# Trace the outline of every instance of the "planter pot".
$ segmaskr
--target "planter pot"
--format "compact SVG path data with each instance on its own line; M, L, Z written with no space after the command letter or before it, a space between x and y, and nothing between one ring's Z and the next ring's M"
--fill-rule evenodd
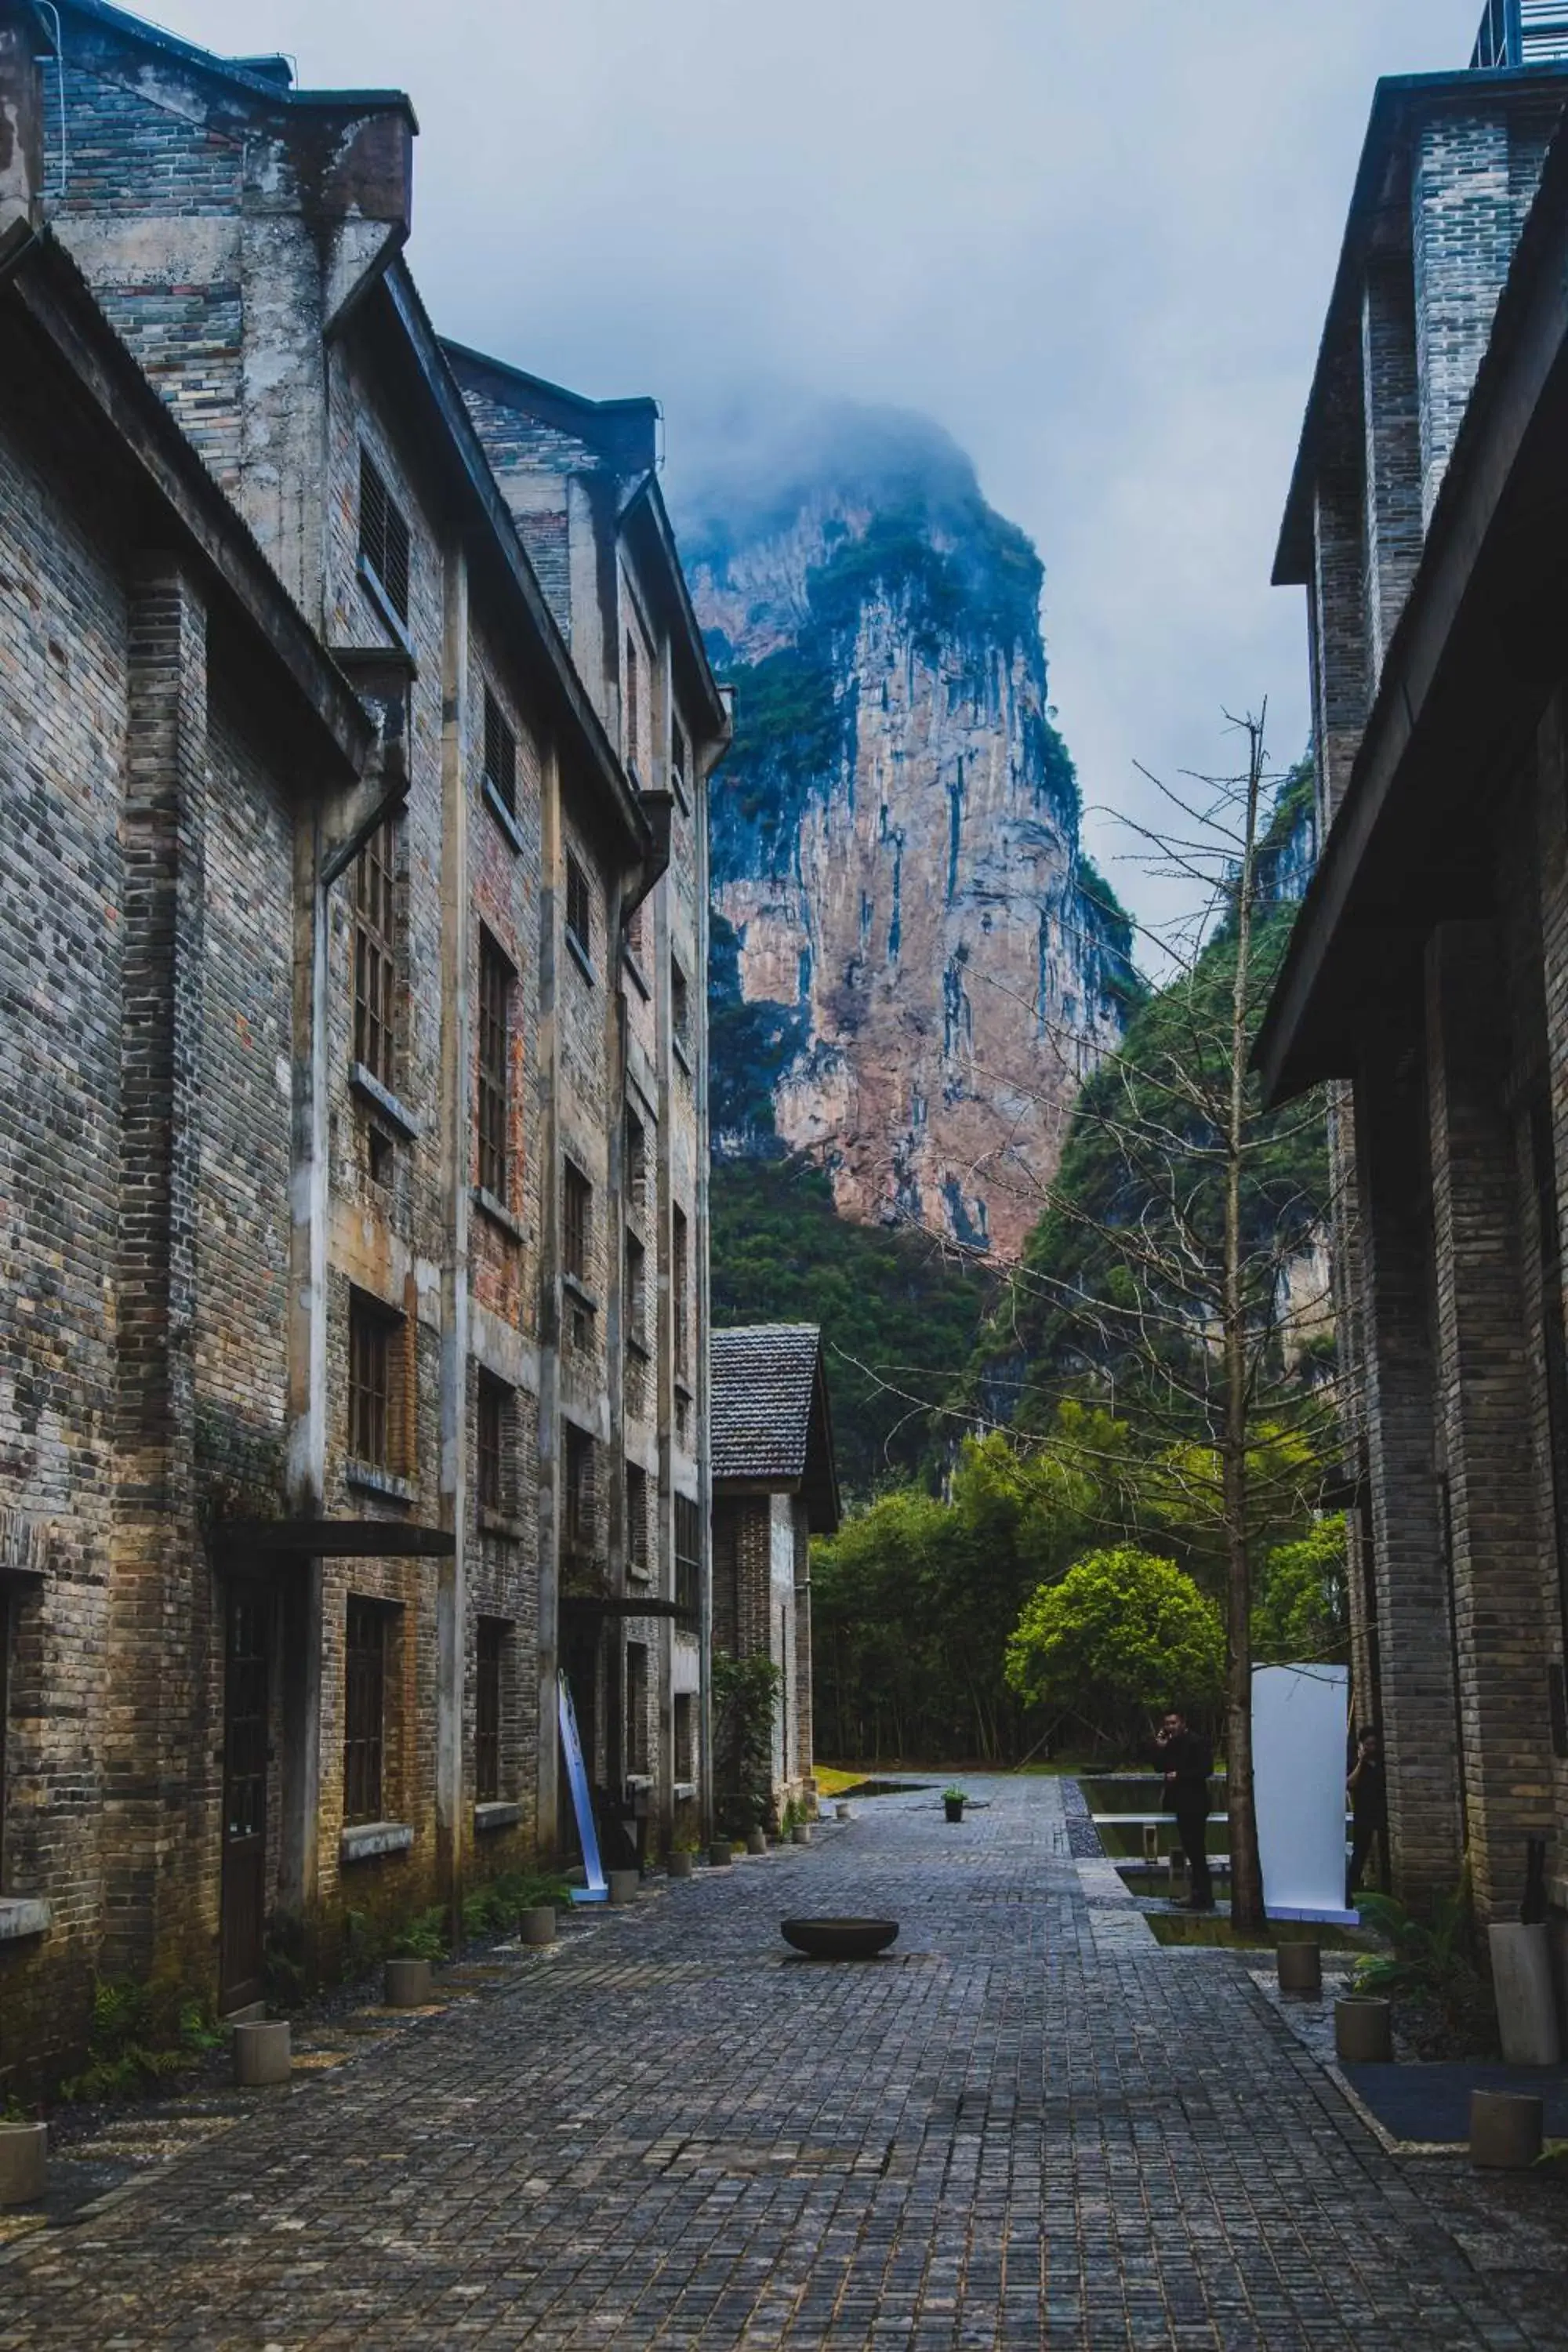
M1553 1997L1546 1925L1502 1924L1489 1927L1489 1945L1503 2060L1517 2065L1552 2065L1560 2062L1562 2049Z
M693 1874L693 1857L689 1852L679 1852L669 1854L668 1864L668 1874L671 1880L689 1879Z
M1279 1989L1285 1993L1318 1997L1322 1993L1321 1949L1315 1941L1289 1941L1277 1946L1277 1968Z
M552 1944L556 1940L557 1926L556 1911L552 1905L525 1908L519 1917L519 1940L524 1947L541 1947Z
M841 1822L849 1822L853 1817L851 1805L847 1801L840 1801L836 1803L835 1811L837 1820Z
M767 1836L763 1829L752 1829L747 1833L746 1849L749 1855L757 1855L765 1854L768 1849Z
M384 1998L386 2005L395 2008L415 2008L426 2004L431 1999L431 1964L428 1960L411 1958L395 1958L387 1960L384 1966Z
M1391 2011L1387 2000L1350 1996L1336 2001L1334 2009L1335 2050L1338 2058L1347 2063L1389 2063L1392 2058Z
M640 1873L635 1869L613 1869L607 1873L608 1900L611 1907L622 1907L636 1902L640 1883Z
M711 1868L728 1867L732 1863L732 1847L728 1838L713 1840L709 1848L709 1864Z
M47 2144L47 2125L41 2123L0 2123L0 2208L36 2201L45 2195Z
M285 2084L289 2081L291 2048L289 2023L285 2021L237 2024L233 2031L234 2081L241 2087L263 2087Z
M950 1823L961 1823L963 1817L965 1801L943 1799L943 1803L946 1821Z
M784 1920L780 1930L790 1944L809 1958L829 1959L871 1958L896 1941L900 1923L884 1919L825 1917Z
M804 1822L794 1825L791 1834L793 1843L798 1845L809 1845L812 1842L812 1829L809 1824Z
M1543 2140L1543 2101L1540 2096L1477 2091L1471 2094L1469 2152L1472 2164L1479 2168L1517 2170L1531 2169L1542 2154Z

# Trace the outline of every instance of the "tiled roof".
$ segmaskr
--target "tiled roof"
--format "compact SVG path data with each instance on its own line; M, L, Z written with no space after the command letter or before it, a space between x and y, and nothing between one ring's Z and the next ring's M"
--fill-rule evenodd
M813 1399L821 1347L820 1328L811 1325L770 1325L713 1331L710 1342L711 1373L712 1469L715 1479L799 1479L805 1475L810 1439Z

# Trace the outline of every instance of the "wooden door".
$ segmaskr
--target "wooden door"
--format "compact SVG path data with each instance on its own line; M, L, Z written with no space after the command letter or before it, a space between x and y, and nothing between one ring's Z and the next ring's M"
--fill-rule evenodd
M220 2009L225 2014L263 1998L271 1610L265 1588L236 1582L228 1590L226 1655Z

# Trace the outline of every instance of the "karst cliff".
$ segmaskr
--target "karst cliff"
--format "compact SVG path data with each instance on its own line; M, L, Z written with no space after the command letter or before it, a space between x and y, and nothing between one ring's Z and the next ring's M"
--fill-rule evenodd
M809 1153L829 1171L839 1212L855 1219L915 1223L965 1245L1012 1257L1039 1214L1078 1085L1121 1036L1132 984L1128 922L1079 849L1078 782L1050 709L1039 614L1042 567L1027 538L984 503L969 460L936 426L906 415L845 408L812 420L783 455L774 450L689 499L682 541L717 671L735 688L737 737L713 796L713 1121L717 1153L784 1149Z

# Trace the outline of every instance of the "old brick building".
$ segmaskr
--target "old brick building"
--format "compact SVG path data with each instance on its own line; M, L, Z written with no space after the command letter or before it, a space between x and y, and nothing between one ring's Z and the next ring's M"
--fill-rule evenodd
M413 115L400 93L299 91L281 60L220 60L92 0L46 12L0 0L4 118L21 136L0 145L5 365L0 388L0 784L6 984L0 997L0 2074L79 2045L91 1974L163 1973L234 2007L260 1991L269 1936L331 1960L349 1914L402 1916L561 1843L554 1727L558 1670L570 1667L605 1785L637 1784L658 1835L701 1805L707 1508L704 849L706 776L728 737L653 476L651 404L581 404L501 369L489 406L456 374L405 268ZM536 448L525 495L513 492L490 408Z
M1568 489L1568 143L1559 127L1568 89L1568 12L1496 3L1468 71L1382 83L1377 91L1281 540L1277 578L1308 586L1323 847L1259 1045L1266 1082L1276 1098L1329 1080L1338 1180L1337 1265L1342 1346L1353 1381L1347 1431L1356 1496L1352 1598L1356 1710L1380 1724L1388 1754L1393 1866L1399 1889L1420 1896L1455 1886L1467 1859L1482 1916L1515 1914L1531 1837L1546 1837L1557 1926L1568 1928L1568 1716L1563 1685L1568 1569L1568 1368L1560 1238L1568 1201L1568 585L1562 526Z
M822 1338L818 1327L779 1325L725 1328L712 1334L712 1637L715 1649L738 1658L765 1654L778 1672L778 1698L773 1734L773 1781L775 1813L815 1794L810 1577L810 1538L837 1531L839 1498Z

